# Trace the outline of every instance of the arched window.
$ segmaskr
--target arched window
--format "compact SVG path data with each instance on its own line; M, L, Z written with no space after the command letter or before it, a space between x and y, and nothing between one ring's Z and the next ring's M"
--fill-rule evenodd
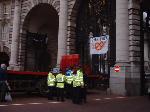
M3 7L3 13L5 14L7 10L7 6L4 2Z
M2 25L2 41L3 41L7 42L9 39L9 32L8 28L9 30L8 23L6 23Z
M3 46L3 52L6 52L8 55L9 51L9 48L7 46Z
M8 27L10 20L9 22L10 12L11 11L10 8L11 10L10 6L10 2L3 2L1 5L1 11L2 9L1 13L2 13L1 25L0 28L1 26L0 31L1 29L0 33L1 37L1 41L6 42L8 42L9 38L9 25Z
M10 4L8 3L4 3L3 6L3 13L4 15L8 15L10 12Z

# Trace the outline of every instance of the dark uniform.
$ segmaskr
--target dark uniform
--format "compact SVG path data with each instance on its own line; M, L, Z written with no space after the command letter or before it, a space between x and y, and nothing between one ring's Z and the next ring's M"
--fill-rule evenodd
M83 78L84 84L81 88L81 98L83 103L86 103L87 101L87 97L86 99L87 93L87 75L85 74L83 74Z
M81 88L84 82L83 81L83 75L82 70L81 72L79 68L74 75L73 80L73 100L72 98L73 103L78 104L80 104L82 100L81 97L82 99L81 94Z
M55 77L50 71L47 78L47 82L49 91L48 96L48 100L53 100L54 94L55 94L54 90L55 92Z
M6 83L7 79L7 75L6 68L3 68L1 63L0 74L0 100L1 102L5 102L5 96L7 91L7 87Z
M64 101L64 85L65 79L65 75L64 75L61 73L60 73L56 75L56 81L57 95L57 100L58 102L61 98L61 101Z
M73 71L70 69L69 68L66 72L66 77L65 86L66 94L66 98L72 98L72 91L73 85L72 87L73 75Z

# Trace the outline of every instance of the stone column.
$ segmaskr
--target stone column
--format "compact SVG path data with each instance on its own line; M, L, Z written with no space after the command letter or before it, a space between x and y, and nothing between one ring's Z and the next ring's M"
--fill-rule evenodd
M128 6L129 12L129 54L130 68L131 68L129 77L127 77L128 81L126 87L128 96L129 95L140 95L142 87L141 89L141 67L142 65L141 56L144 58L144 56L142 56L143 55L141 51L140 44L141 39L139 38L141 38L140 29L140 0L129 0L129 8ZM144 38L143 40L142 44L144 42Z
M60 63L62 56L66 54L66 51L67 47L66 49L67 44L66 46L67 36L67 25L68 11L67 13L68 9L68 4L67 0L60 0L60 5L59 20L59 25L58 40L58 46L57 61L57 66L61 65L60 64Z
M11 48L10 63L10 69L15 69L15 67L17 67L18 63L17 65L18 52L19 48L18 50L19 46L18 48L19 44L19 32L20 18L20 0L15 0L14 16L13 20L13 24L12 39Z
M125 80L125 78L127 74L127 69L129 58L129 34L128 17L128 0L116 0L116 65L114 66L120 66L120 72L115 72L113 66L110 70L110 87L111 93L115 94L126 95Z
M146 32L144 34L144 67L146 67L145 70L145 72L150 72L150 67L149 62L150 64L149 54L150 48L149 47L150 45L149 40L150 34Z

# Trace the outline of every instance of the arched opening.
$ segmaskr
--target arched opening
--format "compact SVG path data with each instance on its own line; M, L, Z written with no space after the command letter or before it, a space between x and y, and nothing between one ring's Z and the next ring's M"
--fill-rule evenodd
M49 69L55 67L56 65L57 59L57 55L58 37L58 29L59 19L57 11L50 5L48 4L43 3L39 4L30 10L30 11L26 17L23 26L23 32L24 37L23 37L25 41L22 46L24 46L25 47L21 49L24 50L24 70L29 71L49 71Z
M0 52L0 64L4 63L5 64L8 66L9 66L9 59L10 61L9 56L6 52Z

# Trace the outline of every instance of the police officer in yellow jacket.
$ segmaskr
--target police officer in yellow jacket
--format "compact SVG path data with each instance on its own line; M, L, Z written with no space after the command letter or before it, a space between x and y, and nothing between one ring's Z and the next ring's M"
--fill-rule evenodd
M72 99L73 103L78 104L82 103L81 102L81 87L83 84L84 83L83 80L82 72L80 72L79 68L79 66L77 70L74 74L73 83L73 101Z
M64 101L64 88L65 76L62 72L61 69L60 71L56 76L56 81L57 95L57 100L58 102L61 98L61 101Z
M73 86L73 91L74 89L73 95L74 93L73 98L73 103L78 104L82 103L82 99L85 103L86 101L86 88L84 88L85 86L84 79L83 75L84 77L83 72L81 66L78 66L75 75L74 73Z
M71 68L68 68L66 72L66 77L65 86L66 94L66 98L72 98L72 88L73 76L73 72Z
M54 93L55 89L55 76L51 73L53 72L49 72L47 78L47 83L49 91L48 96L48 100L53 100L54 95L55 91Z

